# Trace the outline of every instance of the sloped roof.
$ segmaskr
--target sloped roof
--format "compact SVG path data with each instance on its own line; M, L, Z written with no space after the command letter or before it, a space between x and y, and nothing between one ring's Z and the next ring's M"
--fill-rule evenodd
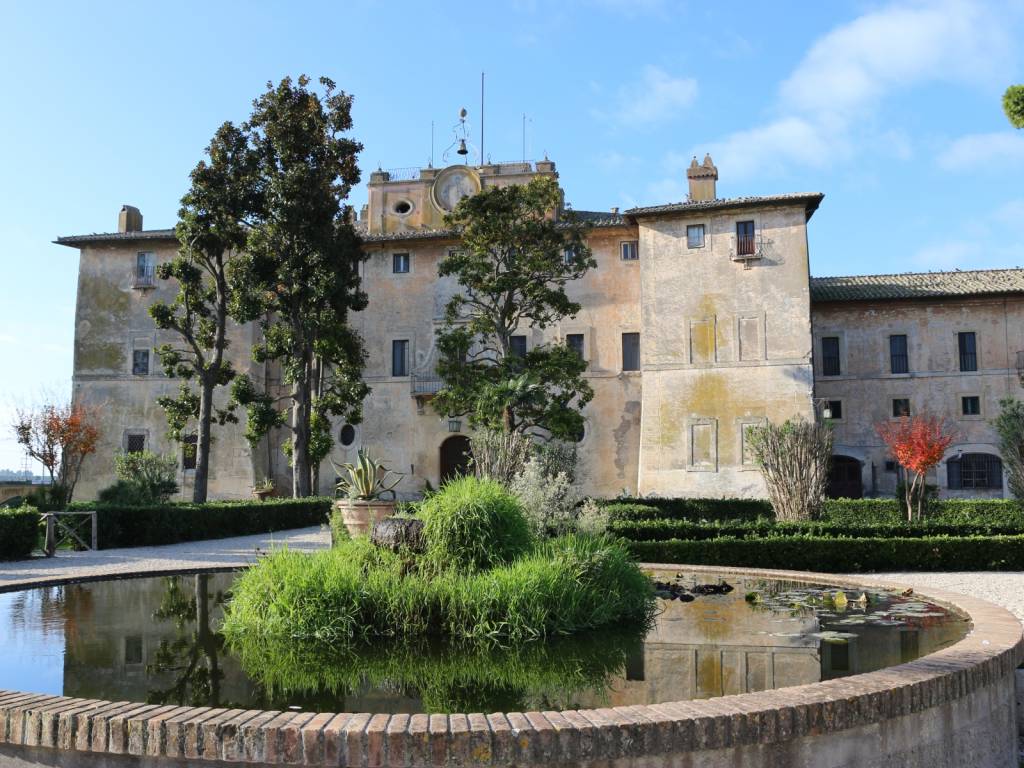
M701 201L686 201L654 206L638 207L626 210L624 214L633 218L697 211L737 209L777 204L785 204L804 203L808 219L817 208L824 196L822 193L808 193L792 193L764 196L752 196Z
M810 282L811 300L821 302L834 301L863 301L893 299L912 299L1024 293L1024 268L983 270L848 276L812 277Z
M54 243L71 247L87 244L108 242L131 241L176 240L175 229L156 229L130 232L102 233L96 233L85 235L63 236L57 238Z

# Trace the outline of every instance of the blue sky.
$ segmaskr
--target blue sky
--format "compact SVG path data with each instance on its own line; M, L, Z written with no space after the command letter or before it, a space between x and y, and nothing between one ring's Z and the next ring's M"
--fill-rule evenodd
M818 275L1024 265L1024 131L1013 131L1000 111L1000 94L1010 82L1024 82L1024 1L690 3L685 0L573 0L476 3L349 0L343 3L5 3L0 28L0 61L6 84L0 114L0 145L6 150L0 175L0 220L3 299L0 303L0 467L20 467L20 455L7 427L14 407L37 399L41 390L63 393L70 387L77 253L50 243L58 235L113 230L121 203L138 205L148 228L172 227L188 173L222 120L242 121L267 80L290 74L328 75L355 97L354 134L365 146L362 169L425 165L431 154L430 124L436 122L436 165L460 107L467 107L474 136L479 127L479 72L487 71L486 152L495 161L522 157L522 114L528 115L527 155L556 160L568 201L581 210L681 200L689 157L710 150L720 170L720 196L821 190L827 197L810 225L812 272Z

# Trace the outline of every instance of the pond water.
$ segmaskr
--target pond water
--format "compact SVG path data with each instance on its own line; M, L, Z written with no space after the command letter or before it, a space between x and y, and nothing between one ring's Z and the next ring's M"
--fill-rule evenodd
M225 707L363 712L489 712L617 706L709 697L797 685L880 669L917 658L957 642L971 629L967 618L913 596L765 579L673 572L658 573L660 610L654 626L647 632L606 631L511 649L459 649L382 643L356 648L315 648L292 644L228 649L216 630L235 575L229 573L116 580L50 587L0 594L0 688L85 698Z

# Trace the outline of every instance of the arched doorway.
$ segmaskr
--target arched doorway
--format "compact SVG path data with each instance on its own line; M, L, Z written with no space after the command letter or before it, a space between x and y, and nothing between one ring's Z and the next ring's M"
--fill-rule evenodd
M834 455L831 459L831 466L828 486L826 494L829 498L863 498L862 473L862 466L860 460L848 456Z
M455 477L468 474L470 470L470 441L465 435L454 435L443 441L440 447L440 483L442 484Z

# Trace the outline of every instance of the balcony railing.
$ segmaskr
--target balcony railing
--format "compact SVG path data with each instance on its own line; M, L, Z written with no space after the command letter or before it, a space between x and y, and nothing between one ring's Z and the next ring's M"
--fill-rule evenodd
M153 264L141 265L137 266L134 275L133 288L155 288L155 268Z
M736 250L737 256L753 256L756 252L756 242L754 236L739 236L737 239L737 248Z
M412 374L411 378L411 396L416 397L422 397L436 394L443 386L443 381L439 375L433 373L427 374Z

